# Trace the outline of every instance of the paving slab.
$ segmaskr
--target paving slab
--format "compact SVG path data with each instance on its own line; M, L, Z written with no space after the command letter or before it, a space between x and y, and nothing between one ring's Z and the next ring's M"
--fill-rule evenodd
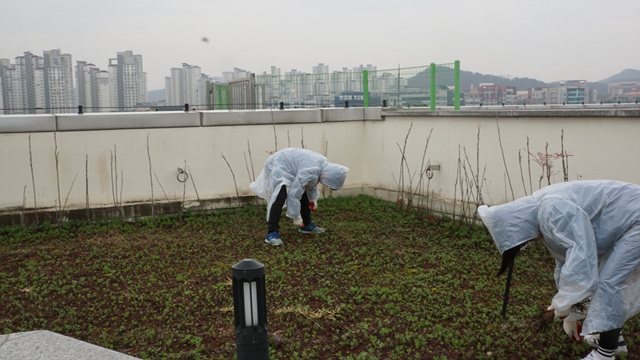
M0 335L0 360L14 360L18 359L31 360L101 360L132 360L139 359L134 357L95 345L45 330L24 332Z

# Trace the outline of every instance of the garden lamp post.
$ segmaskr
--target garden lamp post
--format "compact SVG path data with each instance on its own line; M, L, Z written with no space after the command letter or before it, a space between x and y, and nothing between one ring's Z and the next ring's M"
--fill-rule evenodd
M232 266L232 280L234 304L234 319L236 336L237 360L260 360L269 359L267 322L266 311L265 265L261 263L250 259L245 259Z

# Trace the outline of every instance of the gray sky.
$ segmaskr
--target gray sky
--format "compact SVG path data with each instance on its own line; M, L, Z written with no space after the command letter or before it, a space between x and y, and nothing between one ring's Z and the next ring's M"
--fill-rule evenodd
M84 60L106 70L109 58L115 58L118 52L129 50L142 55L144 70L148 73L148 90L162 89L172 67L181 67L182 62L197 65L208 75L218 75L237 67L260 74L274 64L285 73L293 68L310 73L314 65L325 62L331 71L369 64L385 69L461 61L462 70L515 77L531 77L547 82L572 79L598 81L629 68L640 69L640 46L636 43L640 30L640 0L407 0L385 1L325 0L321 1L265 0L114 0L106 1L54 0L6 1L0 8L0 58L10 58L12 63L27 50L41 57L44 50L58 49L73 56L73 61Z

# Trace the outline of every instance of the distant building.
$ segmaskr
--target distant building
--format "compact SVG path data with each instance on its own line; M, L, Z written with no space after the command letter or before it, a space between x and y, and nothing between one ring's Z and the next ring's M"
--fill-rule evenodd
M0 109L3 109L4 107L4 101L3 84L2 69L2 59L0 59ZM4 112L0 112L1 115Z
M72 56L69 54L62 54L58 48L50 51L44 51L44 80L45 106L49 112L74 112L73 91L73 73Z
M516 98L517 96L516 104L522 104L526 103L526 102L529 97L529 91L527 90L520 90L522 91L517 91L517 93Z
M547 104L559 104L566 103L567 99L567 89L564 87L546 87L546 95L544 103Z
M328 65L322 64L324 63L320 63L316 66L313 66L312 73L315 74L325 74L329 73L329 69Z
M247 78L250 76L250 72L246 70L235 67L234 66L234 70L231 72L223 72L222 76L224 81L228 82L232 80Z
M182 68L175 68L171 68L169 77L165 78L165 83L166 105L170 106L179 105L185 105L184 78Z
M564 88L566 93L566 104L580 104L589 103L589 95L586 80L571 80L569 81L560 82L559 87Z
M465 94L465 105L497 105L505 103L505 93L506 91L504 87L491 83L482 83L476 87L472 86L466 96ZM516 88L512 88L511 92L513 92L515 97Z
M107 112L112 111L111 106L112 108L113 101L111 97L110 79L110 75L108 71L103 70L99 70L96 74L97 99L98 103L98 107L100 112Z
M636 103L640 102L640 91L632 91L617 95L613 98L614 103L615 102L626 103Z
M334 102L335 106L340 108L345 107L347 102L348 102L349 107L364 107L364 92L344 92L334 97ZM380 106L381 100L379 96L370 96L369 101L370 104L376 104L376 106Z
M96 66L85 61L77 61L76 70L76 78L78 94L78 105L83 105L83 112L103 112L110 111L112 106L111 101L109 79L109 72L100 69Z
M503 103L509 105L514 105L518 104L518 96L516 87L510 86L506 86L508 87L504 87L503 98Z
M608 92L610 97L617 97L626 93L635 92L640 92L640 81L629 81L625 82L613 82L608 84Z
M206 104L203 91L204 88L202 84L202 74L200 66L194 66L187 64L183 64L183 68L185 99L185 103L197 106L202 106Z
M117 59L109 59L108 68L108 74L110 106L114 110L118 110L118 78L117 76L118 72L118 68Z
M23 109L21 92L16 95L16 91L21 91L21 86L17 85L15 80L19 81L20 77L15 65L11 64L9 59L0 59L0 91L2 94L2 103L0 104L4 110L3 114L14 114L16 109Z
M526 102L528 104L543 104L547 105L558 104L582 104L595 103L597 98L597 90L588 88L586 80L571 80L567 81L561 81L556 86L542 87L538 87L530 89L530 95Z
M208 93L208 84L210 80L208 76L202 73L200 67L183 63L181 68L172 68L170 77L165 77L165 98L167 106L182 106L189 103L191 108L203 109L207 108L208 101L207 97Z
M134 106L147 102L147 83L146 74L143 70L142 56L133 54L133 51L117 52L117 58L113 59L109 59L109 73L113 75L111 76L112 94L112 101L115 100L115 103L118 108L125 111L134 109Z
M0 106L4 109L3 114L33 114L46 111L68 112L73 110L73 75L70 68L71 60L71 54L61 54L59 50L44 51L44 58L25 51L23 56L16 57L15 65L10 63L9 59L0 59Z
M270 75L275 76L280 76L281 74L281 69L276 67L277 66L271 66L270 71L271 69L271 71Z
M147 97L146 76L142 69L142 55L135 55L130 51L119 53L117 58L109 60L109 71L105 71L86 61L78 61L74 67L71 54L62 54L60 49L44 51L42 57L26 52L21 56L16 57L14 65L7 59L0 59L0 108L4 114L71 112L77 111L77 105L82 105L85 112L129 109L140 103L144 103Z
M465 101L466 105L477 105L481 104L480 89L479 87L476 87L472 85L468 92L465 95Z
M25 113L35 113L37 108L41 108L45 106L43 90L44 90L44 84L42 84L43 76L43 58L35 55L29 52L25 52L23 56L16 57L16 66L21 78L22 107L26 109Z
M78 97L78 105L83 106L83 111L88 112L93 112L98 107L97 94L96 72L100 70L96 66L85 61L76 61L76 77Z

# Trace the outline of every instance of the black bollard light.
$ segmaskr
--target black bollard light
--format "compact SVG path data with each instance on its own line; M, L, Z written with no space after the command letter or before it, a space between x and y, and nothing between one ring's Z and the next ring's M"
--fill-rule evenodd
M234 317L236 337L237 360L260 360L269 359L266 307L265 267L262 263L249 259L245 259L232 266L232 280L234 304Z

